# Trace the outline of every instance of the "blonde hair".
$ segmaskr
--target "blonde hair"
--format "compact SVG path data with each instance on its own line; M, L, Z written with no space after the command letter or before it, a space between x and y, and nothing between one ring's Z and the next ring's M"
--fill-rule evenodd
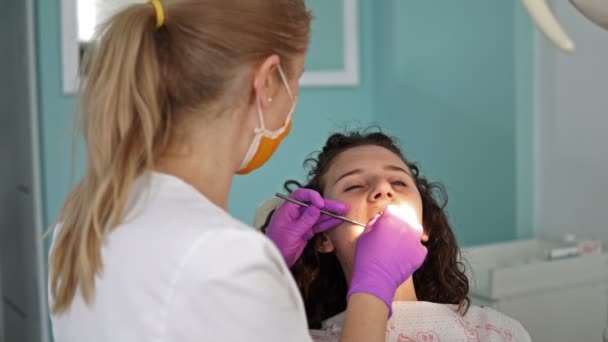
M163 2L165 20L162 27L158 28L155 8L150 4L132 5L115 15L101 27L85 64L85 74L81 86L79 126L84 137L87 155L84 177L69 195L59 216L60 228L56 235L50 258L50 289L53 300L52 312L57 315L68 310L78 290L87 303L91 303L95 289L95 278L102 270L101 245L106 234L120 224L126 202L134 180L146 170L154 166L156 158L166 149L179 122L222 99L244 65L256 63L273 54L278 54L287 74L294 73L291 63L295 56L305 53L308 43L310 17L303 0L176 0Z

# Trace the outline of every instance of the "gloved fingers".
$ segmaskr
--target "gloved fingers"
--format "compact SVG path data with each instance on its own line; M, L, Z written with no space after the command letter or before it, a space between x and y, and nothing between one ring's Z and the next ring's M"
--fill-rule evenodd
M323 208L325 205L325 201L321 195L317 191L310 189L304 188L300 188L289 195L294 199L298 200L302 202L308 203L319 208Z
M313 238L315 234L313 231L314 230L308 230L304 233L303 238L306 242L307 242Z
M378 214L370 220L367 224L364 230L364 233L371 231L376 224L381 215L379 214Z
M348 204L333 200L325 199L325 205L321 208L332 213L333 213L340 215L344 215L348 212L349 208Z
M428 254L428 248L426 246L422 245L420 249L421 256L423 259L424 260Z
M408 206L404 206L388 205L385 209L382 214L385 214L399 219L412 225L421 226L416 222L418 222L416 212L412 207Z
M416 216L412 208L406 207L399 207L392 205L388 205L385 209L378 217L371 221L368 225L386 227L394 230L397 229L406 229L408 233L413 234L419 240L421 240L424 232L423 227L419 224L417 222Z
M314 228L314 232L315 234L323 232L336 226L342 223L342 220L332 217L328 215L321 214L321 216L317 222ZM344 215L348 212L349 208L347 204L337 201L333 200L329 200L325 199L325 206L321 209L340 215Z
M325 215L322 214L318 221L318 223L313 227L313 231L315 235L316 234L324 232L334 227L335 227L343 222L342 220Z
M415 260L418 268L423 264L426 258L428 253L428 248L421 244L415 248L416 252L416 255Z
M302 214L304 207L297 204L290 202L286 201L279 206L273 215L273 221L278 220L285 221L283 220L292 221L296 221Z
M311 205L304 210L296 221L296 228L299 230L304 230L303 233L309 230L312 231L313 225L314 227L321 215L320 209L315 206Z
M306 245L305 243L302 243L298 245L291 252L287 254L283 254L286 264L290 267L292 267L301 255Z

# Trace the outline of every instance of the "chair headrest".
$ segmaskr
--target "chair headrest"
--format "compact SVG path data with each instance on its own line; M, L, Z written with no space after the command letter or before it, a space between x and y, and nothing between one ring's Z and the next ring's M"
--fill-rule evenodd
M257 230L261 230L262 225L265 223L271 211L272 211L281 205L285 201L281 199L276 197L270 198L272 199L267 200L257 207L255 213L254 222L254 226Z

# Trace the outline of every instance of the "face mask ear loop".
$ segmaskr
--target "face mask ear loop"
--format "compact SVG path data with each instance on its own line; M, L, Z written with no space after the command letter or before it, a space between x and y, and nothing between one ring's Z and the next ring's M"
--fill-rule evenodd
M266 131L265 124L263 116L263 113L260 101L259 96L256 96L256 102L258 113L260 123L261 127L255 129L255 133L260 133ZM288 96L292 102L292 105L295 106L295 100L288 83L285 75L280 64L278 64L277 67L278 70L283 83L286 89ZM293 116L293 111L291 111L286 121L288 123L291 119L292 114Z
M286 88L286 90L291 101L294 102L295 102L294 97L289 86L287 79L279 63L277 66L281 78Z
M265 124L263 116L263 114L259 98L260 97L256 96L256 102L259 119L261 126L261 127L255 129L255 134L260 133L265 131Z
M265 131L265 124L263 116L263 112L261 106L260 101L258 96L256 96L256 100L258 112L258 114L261 126L260 128L256 128L256 133L259 133ZM283 82L289 97L293 104L294 103L295 103L293 95L288 85L286 77L282 69L280 64L278 64L277 67L281 78ZM290 116L292 115L290 112Z
M295 98L290 88L286 77L280 64L278 64L277 67L281 78L286 88L287 93L292 103L292 106L295 107ZM289 116L286 121L287 122L292 119L291 118L292 114L293 116L293 111L294 110L290 111Z

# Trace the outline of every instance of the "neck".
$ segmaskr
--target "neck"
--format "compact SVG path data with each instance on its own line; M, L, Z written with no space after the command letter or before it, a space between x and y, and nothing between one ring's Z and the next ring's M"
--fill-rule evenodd
M398 287L396 291L394 296L393 301L418 301L414 285L413 278L411 277Z
M181 179L192 186L217 206L227 210L229 194L233 176L240 163L241 151L235 148L242 138L238 133L238 126L226 124L226 120L217 120L194 125L192 130L184 135L190 138L187 143L178 144L172 144L168 150L159 160L156 166L157 171L173 175Z
M157 171L172 175L179 178L192 186L199 192L216 205L227 211L228 197L232 180L232 171L214 163L219 159L208 156L213 162L209 163L215 166L201 164L192 157L171 156L163 158L156 167Z

